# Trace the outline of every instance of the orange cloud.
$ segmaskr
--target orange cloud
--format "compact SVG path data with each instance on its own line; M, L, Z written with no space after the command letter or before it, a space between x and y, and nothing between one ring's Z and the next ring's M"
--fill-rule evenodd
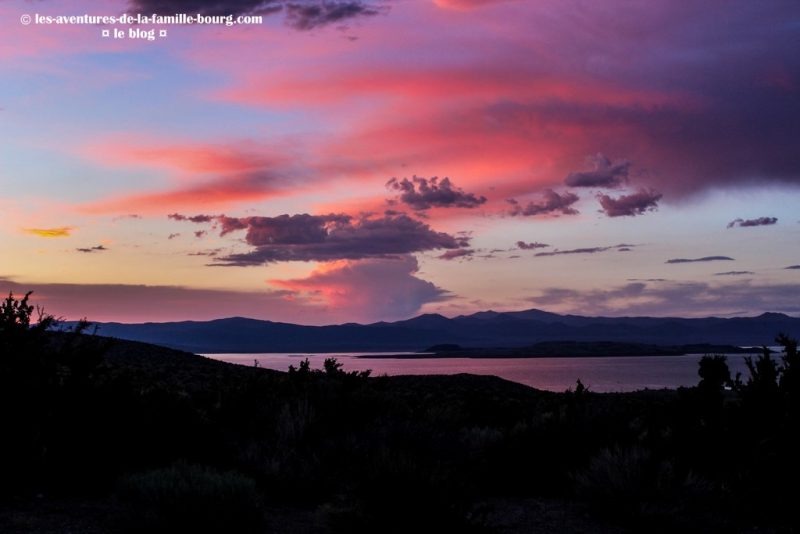
M55 228L24 228L23 232L41 237L49 238L60 237L69 237L74 229L73 227L57 227Z

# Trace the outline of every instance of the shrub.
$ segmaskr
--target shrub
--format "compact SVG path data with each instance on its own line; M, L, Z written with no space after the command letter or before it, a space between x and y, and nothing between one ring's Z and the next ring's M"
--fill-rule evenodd
M120 482L117 493L123 512L123 528L131 532L166 533L186 532L199 533L246 533L259 531L263 519L258 492L254 480L234 471L220 471L207 467L188 464L181 462L170 467L152 470L126 477Z

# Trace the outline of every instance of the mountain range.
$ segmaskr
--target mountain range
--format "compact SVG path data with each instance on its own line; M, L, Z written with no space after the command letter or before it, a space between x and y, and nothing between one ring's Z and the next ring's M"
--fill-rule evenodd
M574 315L562 315L535 309L512 312L486 311L449 318L436 314L424 314L408 320L362 324L353 323L325 326L308 326L237 317L206 321L192 321L130 324L120 323L96 323L98 335L151 343L197 353L324 352L360 352L421 351L430 346L441 344L456 344L462 347L522 347L546 341L601 341L666 345L710 343L749 346L772 345L777 334L781 332L795 338L800 337L800 319L779 313L766 313L753 317L719 318L589 317Z

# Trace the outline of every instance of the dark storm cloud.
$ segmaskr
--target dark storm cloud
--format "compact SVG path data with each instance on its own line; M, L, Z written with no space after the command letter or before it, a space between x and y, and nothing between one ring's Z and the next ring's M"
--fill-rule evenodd
M609 217L632 216L641 215L649 211L653 211L657 208L658 202L663 195L651 189L641 188L636 192L629 195L625 195L615 198L602 194L597 197L601 205L603 212Z
M341 214L316 215L302 214L290 215L286 214L275 217L247 217L239 218L220 215L211 218L222 235L246 229L245 242L255 248L249 252L233 254L219 258L217 265L229 265L240 266L287 261L326 261L346 259L381 258L410 253L441 249L459 249L469 246L469 238L435 231L428 225L405 215L385 216L381 218L357 217Z
M567 186L574 187L615 187L627 180L630 166L630 162L626 161L619 161L613 164L602 152L590 159L594 169L590 171L582 171L569 173L564 181Z
M441 179L434 177L429 179L415 176L410 180L404 177L401 181L394 177L386 183L387 187L400 193L399 200L415 210L424 210L434 207L445 207L476 208L487 201L485 197L466 192L454 186L448 177Z
M79 248L75 249L79 252L86 253L92 253L109 250L104 246L102 245L92 246L94 247L84 248Z
M377 15L388 8L384 5L379 5L375 2L358 0L331 1L321 0L201 0L131 0L129 4L131 9L139 13L146 14L173 15L181 13L212 16L239 15L268 15L284 13L287 25L298 30L309 30L332 23L337 23L360 17Z
M665 262L667 264L674 264L693 263L700 262L723 261L734 261L734 259L730 257L724 256L708 256L706 257L696 258L692 259L680 258L670 259Z
M524 250L533 250L539 248L546 248L551 245L535 242L527 243L523 241L517 241L516 245L519 249Z
M538 200L532 201L524 206L515 199L508 199L507 201L512 207L509 213L512 216L529 216L553 214L573 215L579 212L571 206L578 201L579 197L573 193L567 192L560 194L551 189L546 189Z
M777 223L778 219L775 217L761 217L754 219L744 219L738 218L728 223L727 228L732 228L737 226L742 227L749 227L762 226L773 225Z

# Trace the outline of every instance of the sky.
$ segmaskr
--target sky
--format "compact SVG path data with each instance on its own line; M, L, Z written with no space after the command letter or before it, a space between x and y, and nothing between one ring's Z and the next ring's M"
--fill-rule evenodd
M752 316L768 311L800 315L800 5L797 1L535 0L128 0L103 2L0 0L0 291L34 292L31 300L59 318L125 322L196 320L241 316L304 324L391 321L431 312L452 316L486 310L538 309L583 315ZM44 24L42 17L121 14L230 16L242 24L175 24L153 23Z

